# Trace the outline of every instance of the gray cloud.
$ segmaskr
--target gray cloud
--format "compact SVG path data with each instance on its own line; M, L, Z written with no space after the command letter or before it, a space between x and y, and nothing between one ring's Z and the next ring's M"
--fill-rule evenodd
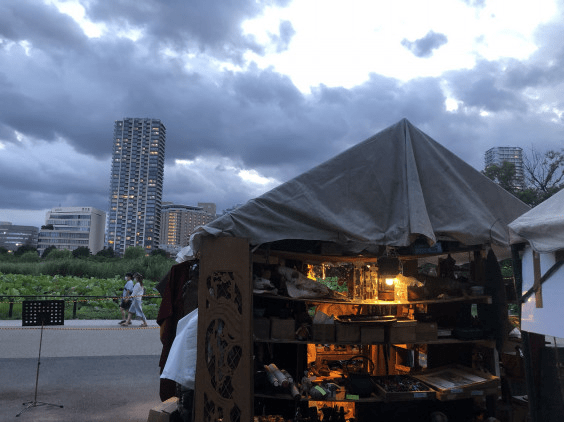
M405 47L417 57L424 58L432 57L433 51L439 48L448 42L448 38L444 34L440 33L436 33L430 30L425 36L421 38L414 41L410 41L404 38L401 42L401 45Z
M309 95L299 91L290 78L271 69L261 69L251 64L243 71L217 70L216 60L240 63L245 52L287 47L294 33L291 23L281 23L271 45L261 45L242 34L241 21L260 15L265 4L251 0L231 4L227 2L160 2L149 0L87 1L87 16L106 25L115 32L119 25L144 31L137 43L124 37L87 38L73 20L52 7L34 1L10 0L0 2L0 191L1 208L43 209L61 205L72 206L87 205L106 210L113 122L124 117L159 117L167 127L165 199L188 204L211 201L217 203L220 210L245 201L260 193L260 187L245 184L238 174L240 170L256 170L262 176L284 182L405 117L476 168L483 166L483 152L493 146L510 144L526 148L542 139L542 147L561 149L564 78L564 41L558 36L564 28L560 22L543 26L536 35L538 50L527 60L480 61L470 69L452 71L438 77L416 79L406 82L372 73L366 82L352 88L316 86ZM443 34L431 34L410 44L415 54L428 54L446 42ZM444 85L459 109L446 110ZM194 54L187 63L182 54L188 52ZM179 55L166 54L165 46ZM179 164L177 160L186 160L191 164Z
M295 35L295 31L290 21L281 21L279 27L279 34L271 34L271 40L273 44L276 44L276 52L280 53L288 49L288 46L291 41L292 37Z

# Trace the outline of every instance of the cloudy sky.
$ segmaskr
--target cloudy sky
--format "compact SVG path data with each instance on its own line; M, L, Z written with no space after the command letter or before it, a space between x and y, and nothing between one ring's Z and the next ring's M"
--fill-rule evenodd
M127 117L161 118L167 130L163 200L188 205L215 201L219 211L257 196L393 124L404 117L477 169L483 170L483 152L494 146L518 146L543 152L564 147L564 0L397 0L386 2L367 0L71 0L1 0L0 5L0 221L37 226L44 224L45 211L56 206L91 206L107 211L114 121Z

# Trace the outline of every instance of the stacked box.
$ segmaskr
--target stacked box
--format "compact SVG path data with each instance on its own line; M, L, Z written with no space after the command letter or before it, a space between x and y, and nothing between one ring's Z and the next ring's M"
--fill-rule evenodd
M416 331L417 321L411 320L399 320L388 326L388 341L393 344L402 344L406 343L409 344L416 343Z
M361 344L372 344L381 343L385 342L385 331L384 326L380 325L375 325L373 326L369 325L365 325L360 327L361 335Z
M270 336L271 339L286 340L294 340L296 328L295 327L295 319L283 319L275 317L271 317Z
M268 318L254 318L253 323L253 330L255 338L260 340L261 339L266 340L270 339L270 327L271 323Z
M430 323L418 322L416 326L416 341L419 343L425 343L423 342L433 341L438 339L438 329L436 323Z
M360 334L360 326L356 324L352 324L348 323L344 324L340 323L335 324L336 336L336 342L342 342L349 343L360 342L361 335Z
M331 343L335 342L335 324L312 324L312 339L317 342L324 343Z

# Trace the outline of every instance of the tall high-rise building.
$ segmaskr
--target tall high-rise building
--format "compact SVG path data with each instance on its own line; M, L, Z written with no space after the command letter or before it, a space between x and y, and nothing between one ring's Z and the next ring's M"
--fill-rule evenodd
M195 229L212 221L216 218L215 210L216 206L212 203L199 203L198 206L178 205L168 202L163 204L162 209L162 215L161 219L162 223L160 241L160 248L170 253L178 252L181 248L189 244L189 238L191 234Z
M502 166L503 162L508 162L514 164L515 168L515 174L514 187L518 189L524 189L524 170L522 148L518 147L493 147L486 151L485 156L485 168L492 165Z
M56 207L47 212L46 217L46 223L39 232L38 245L38 252L42 255L45 250L50 246L54 246L58 249L63 249L74 250L80 247L87 247L93 255L103 249L104 245L104 238L106 214L104 211L91 207Z
M126 118L114 122L114 130L107 237L108 247L113 249L117 255L122 255L128 247L142 246L147 253L159 247L160 226L166 132L164 124L159 119L143 118Z

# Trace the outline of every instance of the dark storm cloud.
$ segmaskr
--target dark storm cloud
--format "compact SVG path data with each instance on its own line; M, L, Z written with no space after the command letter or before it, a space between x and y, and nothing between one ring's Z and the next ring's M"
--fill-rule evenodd
M432 56L434 50L439 48L448 42L447 36L441 33L437 33L430 31L422 38L418 39L414 41L410 41L404 38L401 42L401 44L414 54L417 57L424 58L428 58Z
M172 48L178 51L209 53L219 58L232 60L237 63L241 62L242 54L248 49L260 54L264 49L250 37L244 35L241 30L241 25L244 20L256 17L261 13L266 5L286 5L290 0L268 1L242 0L233 1L215 0L169 0L165 2L157 0L112 0L111 2L103 1L92 1L87 7L87 13L94 20L109 24L116 30L123 28L141 28L145 31L144 40Z
M241 21L260 15L265 4L256 1L224 2L91 1L86 4L88 17L107 24L111 34L89 39L71 18L35 1L12 0L0 2L0 188L1 208L43 209L58 206L92 206L106 210L114 120L126 117L152 117L161 119L167 127L165 199L193 205L199 202L216 202L220 210L249 199L257 192L240 182L238 170L255 169L263 176L285 181L339 153L405 117L422 130L475 167L482 167L483 152L493 146L511 144L525 148L542 135L543 144L558 149L563 137L558 115L532 97L531 90L542 99L554 97L552 106L563 108L561 94L564 84L564 43L561 39L562 24L547 25L537 35L538 51L528 60L479 61L474 68L449 72L440 77L416 79L406 82L372 73L365 83L349 88L317 85L307 95L299 91L288 76L249 64L244 70L218 70L217 62L228 60L238 64L246 51L259 52L288 46L295 31L289 22L282 22L270 45L260 45L242 33ZM441 46L441 34L431 34L410 44L419 55ZM143 30L138 41L112 35L119 27ZM443 85L460 107L456 110L446 111ZM20 137L32 140L25 156L5 156L20 151ZM190 160L190 164L178 165L175 160Z
M47 49L49 54L62 53L67 53L69 49L77 49L85 46L86 37L81 29L71 17L60 14L54 6L45 5L37 1L21 0L3 0L0 4L0 39L17 42L27 41L41 49Z

